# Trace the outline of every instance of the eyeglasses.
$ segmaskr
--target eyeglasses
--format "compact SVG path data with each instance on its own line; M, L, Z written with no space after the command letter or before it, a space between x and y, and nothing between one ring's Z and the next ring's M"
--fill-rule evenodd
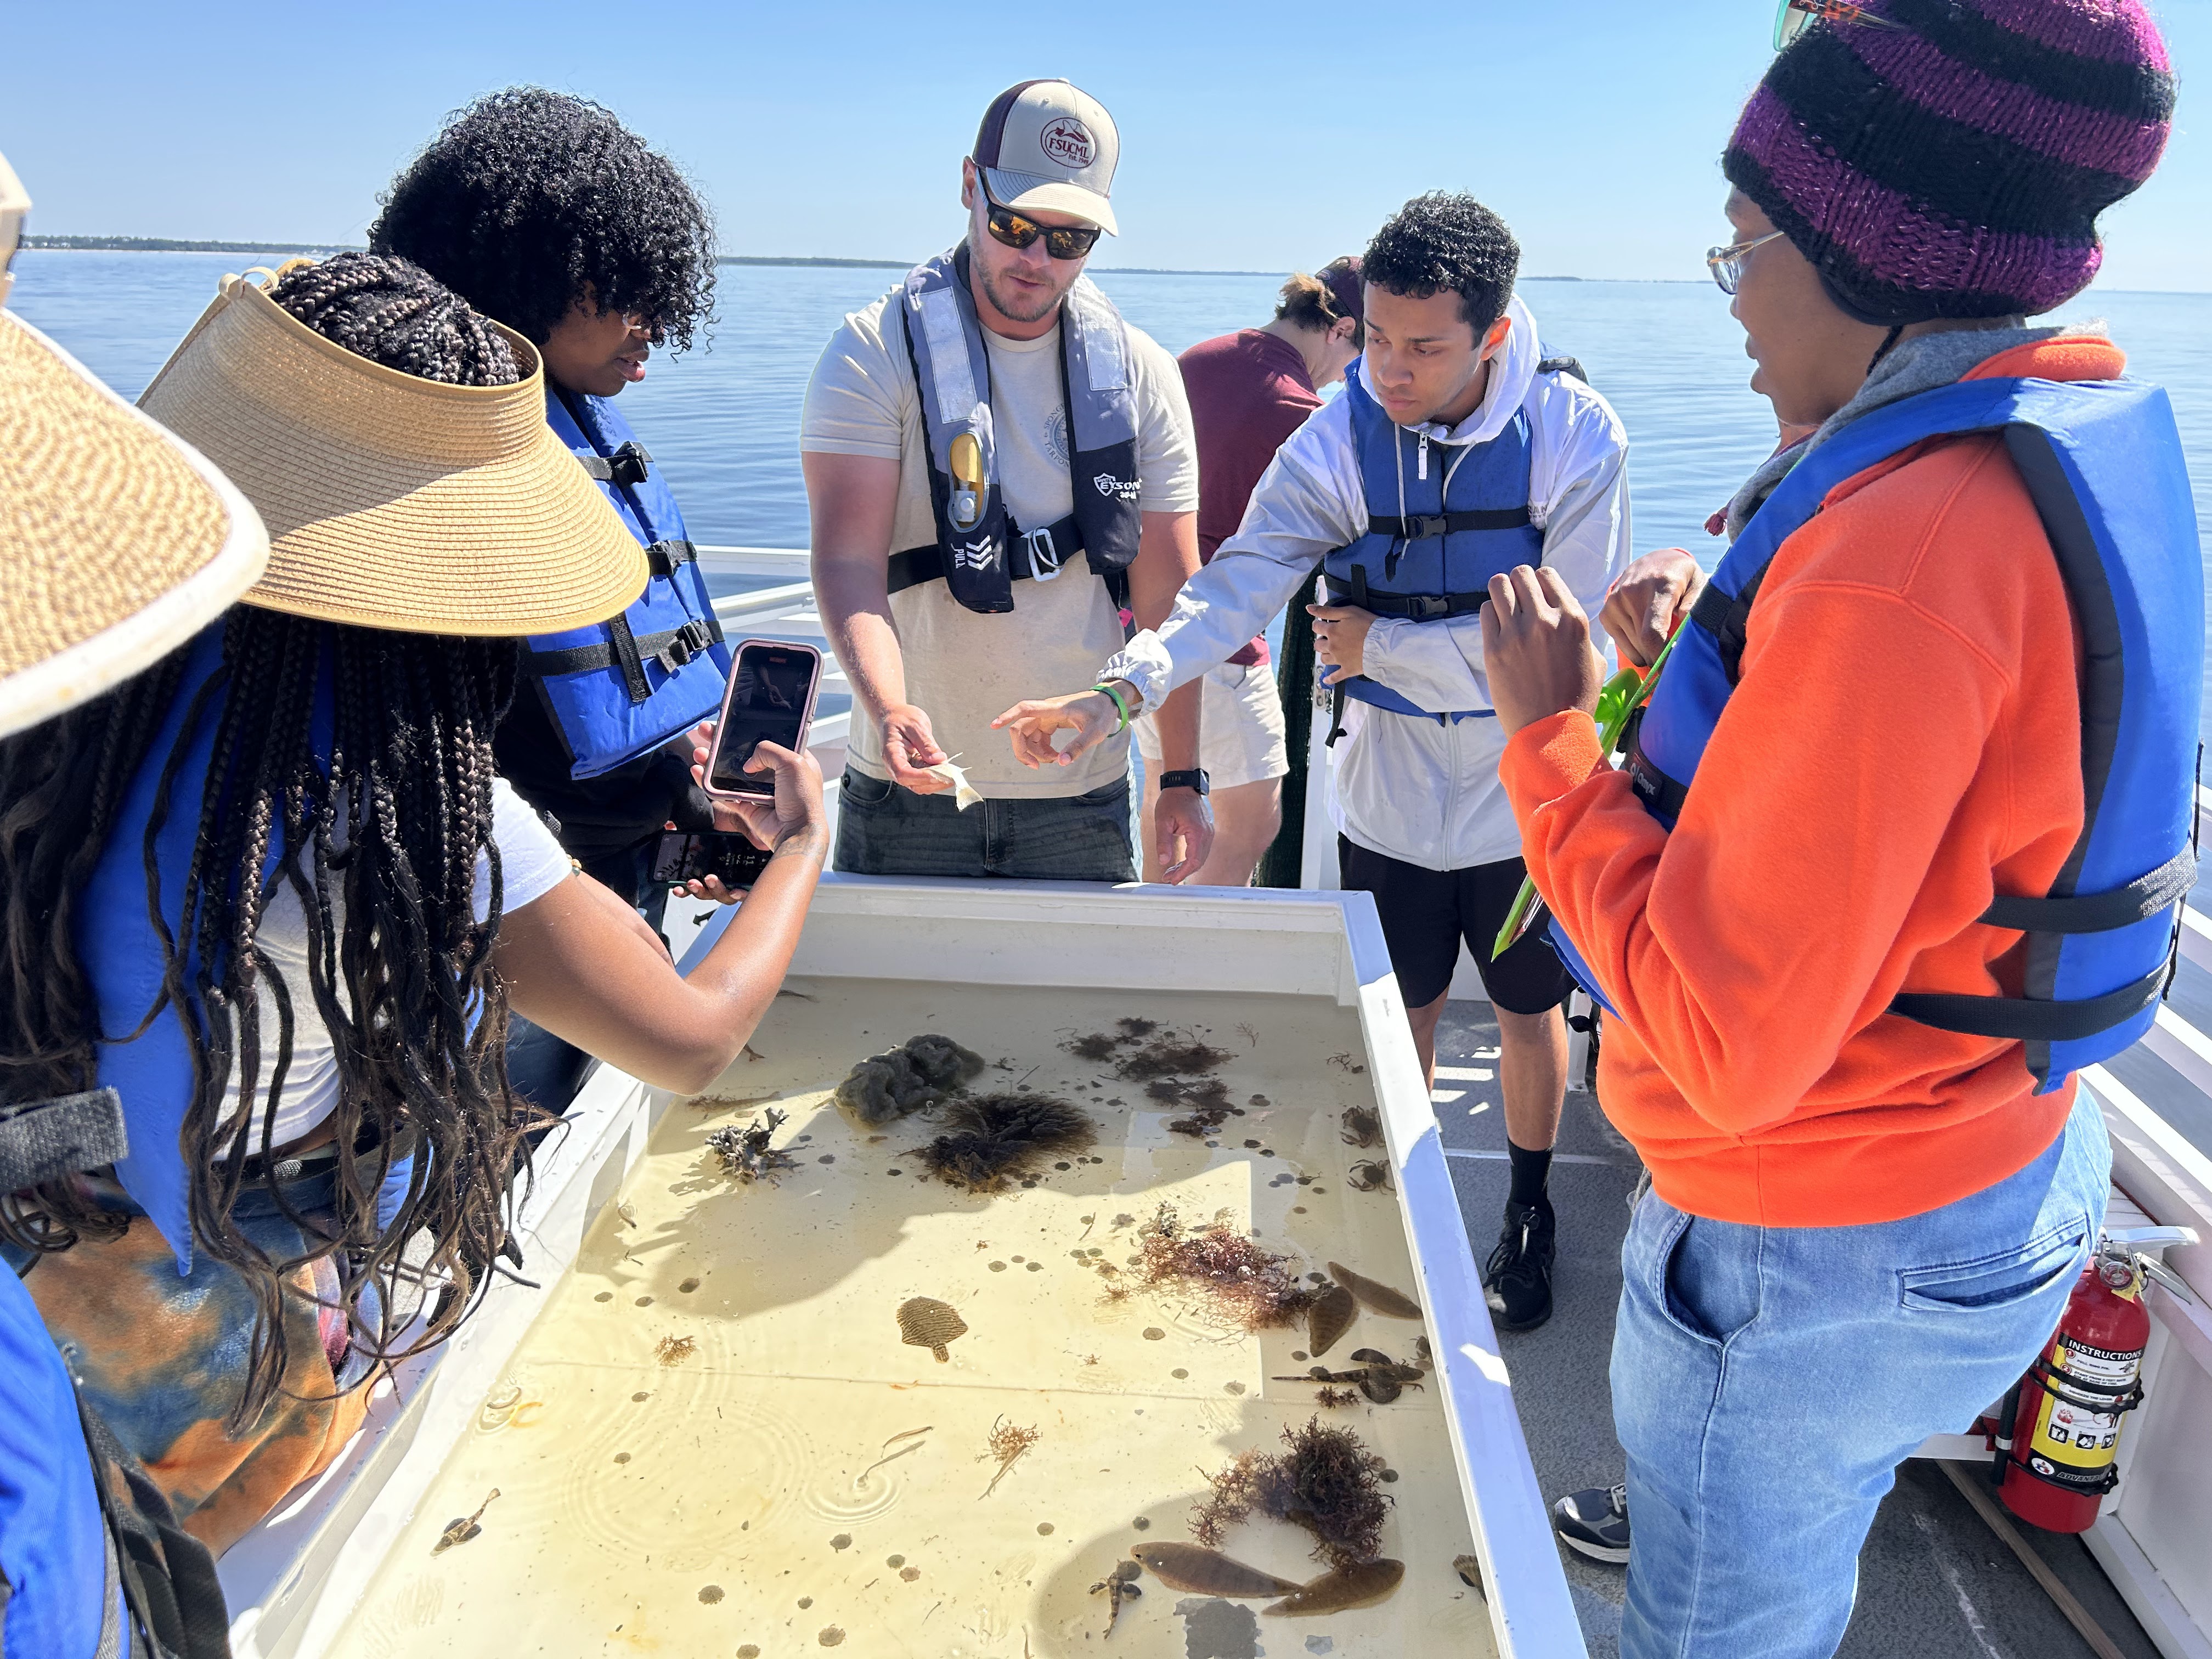
M1752 251L1786 234L1778 230L1741 242L1710 249L1705 261L1717 284L1725 295L1735 295L1737 292L1744 264Z
M1025 249L1042 236L1049 256L1055 260L1070 261L1087 257L1103 232L1100 227L1046 227L1011 209L997 204L985 191L988 228L996 241L1016 249Z
M1815 21L1856 24L1904 32L1906 26L1873 13L1847 0L1782 0L1777 16L1773 33L1773 49L1779 53Z

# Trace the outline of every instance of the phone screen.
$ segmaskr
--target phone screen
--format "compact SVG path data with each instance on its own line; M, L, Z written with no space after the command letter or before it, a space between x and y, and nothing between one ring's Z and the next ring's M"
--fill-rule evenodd
M766 794L773 792L772 774L748 772L744 769L760 742L768 741L795 751L802 745L819 657L809 651L771 645L752 644L741 650L732 668L732 689L720 736L709 784L714 789Z

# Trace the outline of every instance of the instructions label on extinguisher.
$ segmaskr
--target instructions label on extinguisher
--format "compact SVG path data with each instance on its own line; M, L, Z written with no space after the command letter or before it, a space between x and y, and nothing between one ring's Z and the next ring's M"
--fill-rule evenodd
M2028 1449L2032 1465L2047 1474L2064 1474L2048 1463L2100 1474L2115 1458L2121 1417L2057 1397L2045 1390ZM2135 1383L2142 1356L2140 1351L2120 1352L2079 1343L2061 1335L2051 1362L2054 1370L2103 1390L2123 1391Z

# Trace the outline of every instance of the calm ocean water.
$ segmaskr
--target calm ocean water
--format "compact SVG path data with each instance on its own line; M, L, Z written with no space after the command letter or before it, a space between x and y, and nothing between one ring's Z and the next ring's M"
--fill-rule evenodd
M696 541L795 549L805 545L808 521L797 452L797 422L805 386L819 349L842 316L887 290L898 273L874 269L726 267L720 273L720 319L707 345L679 358L654 358L646 381L623 395L624 410L672 478ZM1629 434L1637 548L1686 545L1709 564L1720 550L1703 523L1771 447L1774 428L1765 404L1746 388L1749 366L1724 299L1710 283L1529 282L1522 291L1550 349L1575 354L1620 413ZM25 252L12 305L126 395L136 397L205 304L220 274L243 264L239 254ZM2212 295L2094 294L2060 313L2062 321L2104 318L2130 355L2132 372L2166 385L2176 405L2202 523L2212 523ZM1271 315L1274 276L1103 273L1097 279L1130 319L1171 351Z

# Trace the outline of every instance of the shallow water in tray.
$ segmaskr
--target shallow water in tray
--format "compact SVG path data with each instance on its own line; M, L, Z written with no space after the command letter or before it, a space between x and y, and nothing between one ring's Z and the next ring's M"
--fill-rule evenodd
M863 1655L1001 1657L1112 1653L1191 1659L1489 1652L1487 1610L1451 1567L1472 1545L1436 1386L1320 1413L1357 1434L1389 1468L1382 1553L1407 1565L1399 1589L1377 1606L1317 1617L1265 1616L1266 1598L1219 1603L1143 1575L1108 1638L1108 1595L1091 1591L1137 1544L1184 1540L1204 1477L1249 1448L1269 1451L1317 1411L1308 1369L1304 1325L1250 1335L1196 1304L1140 1290L1121 1298L1141 1225L1168 1203L1188 1225L1224 1218L1306 1275L1332 1261L1407 1293L1416 1290L1396 1199L1347 1183L1350 1165L1381 1154L1344 1144L1342 1109L1374 1106L1355 1012L1316 999L965 988L822 978L794 982L713 1096L673 1105L401 1537L337 1654L797 1656L840 1645ZM1081 1106L1099 1126L1091 1152L1048 1160L1036 1185L977 1197L927 1177L912 1152L937 1133L924 1118L856 1130L828 1098L854 1061L926 1031L947 1034L993 1062L972 1089L1052 1095ZM1227 1051L1215 1072L1237 1110L1206 1144L1166 1129L1186 1111L1062 1046L1130 1016ZM767 1103L790 1115L775 1138L797 1161L773 1183L731 1181L704 1143L715 1129L756 1122ZM1224 1536L1226 1554L1297 1583L1322 1572L1305 1530L1256 1516ZM1327 1362L1349 1368L1355 1348L1409 1357L1421 1326L1362 1310ZM901 1307L919 1297L946 1304L966 1328L934 1355L902 1340ZM497 1489L474 1538L437 1553L441 1533ZM1034 1429L1034 1443L1000 1474L994 1430Z

